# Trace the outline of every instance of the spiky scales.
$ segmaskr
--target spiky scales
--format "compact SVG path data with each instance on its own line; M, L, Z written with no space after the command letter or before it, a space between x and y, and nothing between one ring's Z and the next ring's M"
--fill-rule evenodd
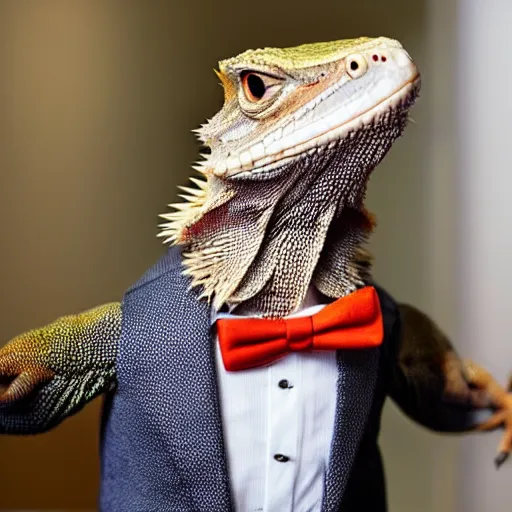
M170 205L174 212L162 215L164 222L160 235L166 242L183 245L184 264L192 286L201 288L201 297L211 301L216 309L227 303L242 313L276 317L285 316L299 308L312 282L323 295L335 298L351 292L368 280L371 264L363 248L373 225L363 207L366 185L371 172L402 133L419 88L417 69L399 43L385 38L351 40L300 46L296 48L252 50L220 63L218 73L225 91L225 101L221 111L195 131L199 140L211 150L193 167L204 179L192 179L193 187L181 187L184 202Z

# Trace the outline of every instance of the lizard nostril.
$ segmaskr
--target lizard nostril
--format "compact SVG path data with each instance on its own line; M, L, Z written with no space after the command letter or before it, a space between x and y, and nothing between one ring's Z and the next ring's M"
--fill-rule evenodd
M386 56L381 56L381 60L382 62L386 62L387 60Z
M378 55L374 54L372 58L374 59L372 60L376 62L377 61L378 61L379 58Z

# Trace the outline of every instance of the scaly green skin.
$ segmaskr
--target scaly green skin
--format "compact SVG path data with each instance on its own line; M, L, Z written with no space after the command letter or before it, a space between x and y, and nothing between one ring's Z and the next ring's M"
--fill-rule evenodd
M115 365L121 329L121 307L118 302L100 306L80 314L61 318L45 327L30 331L15 338L0 350L0 382L8 385L4 393L0 395L0 433L23 434L34 434L51 429L66 417L77 412L88 402L100 394L115 387Z

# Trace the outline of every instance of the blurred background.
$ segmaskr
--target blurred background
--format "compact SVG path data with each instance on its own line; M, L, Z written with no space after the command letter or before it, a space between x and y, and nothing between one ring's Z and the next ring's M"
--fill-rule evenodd
M158 217L176 197L176 185L185 184L199 147L190 131L221 108L223 94L212 70L219 60L254 47L281 46L352 37L385 35L401 40L423 72L422 96L412 114L414 121L375 174L369 188L368 207L378 215L379 225L372 242L378 280L398 299L425 309L452 338L461 353L477 358L504 381L512 365L509 322L512 299L509 259L512 254L509 141L512 100L507 94L512 78L510 64L512 5L508 0L334 0L262 0L255 2L197 0L193 2L126 0L0 0L0 269L0 340L6 341L18 333L97 304L120 299L125 290L164 250L156 237ZM512 462L496 473L492 463L500 433L460 439L432 434L414 425L389 404L385 408L381 441L386 464L391 512L509 512L512 507ZM98 485L98 428L100 401L96 401L52 432L35 438L0 437L0 510L95 510Z

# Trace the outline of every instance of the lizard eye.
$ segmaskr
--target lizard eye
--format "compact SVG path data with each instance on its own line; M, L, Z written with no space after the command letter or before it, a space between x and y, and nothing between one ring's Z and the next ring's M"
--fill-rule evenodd
M366 71L368 67L367 61L366 61L365 57L359 54L354 54L346 57L346 68L347 72L352 79L356 79L362 76Z
M258 101L262 99L265 93L266 89L265 83L261 76L255 73L247 73L242 79L243 86L246 94L249 99L253 101Z
M282 80L265 74L252 71L245 71L241 73L241 82L244 93L247 100L252 103L256 103L270 99L274 96L282 82Z

